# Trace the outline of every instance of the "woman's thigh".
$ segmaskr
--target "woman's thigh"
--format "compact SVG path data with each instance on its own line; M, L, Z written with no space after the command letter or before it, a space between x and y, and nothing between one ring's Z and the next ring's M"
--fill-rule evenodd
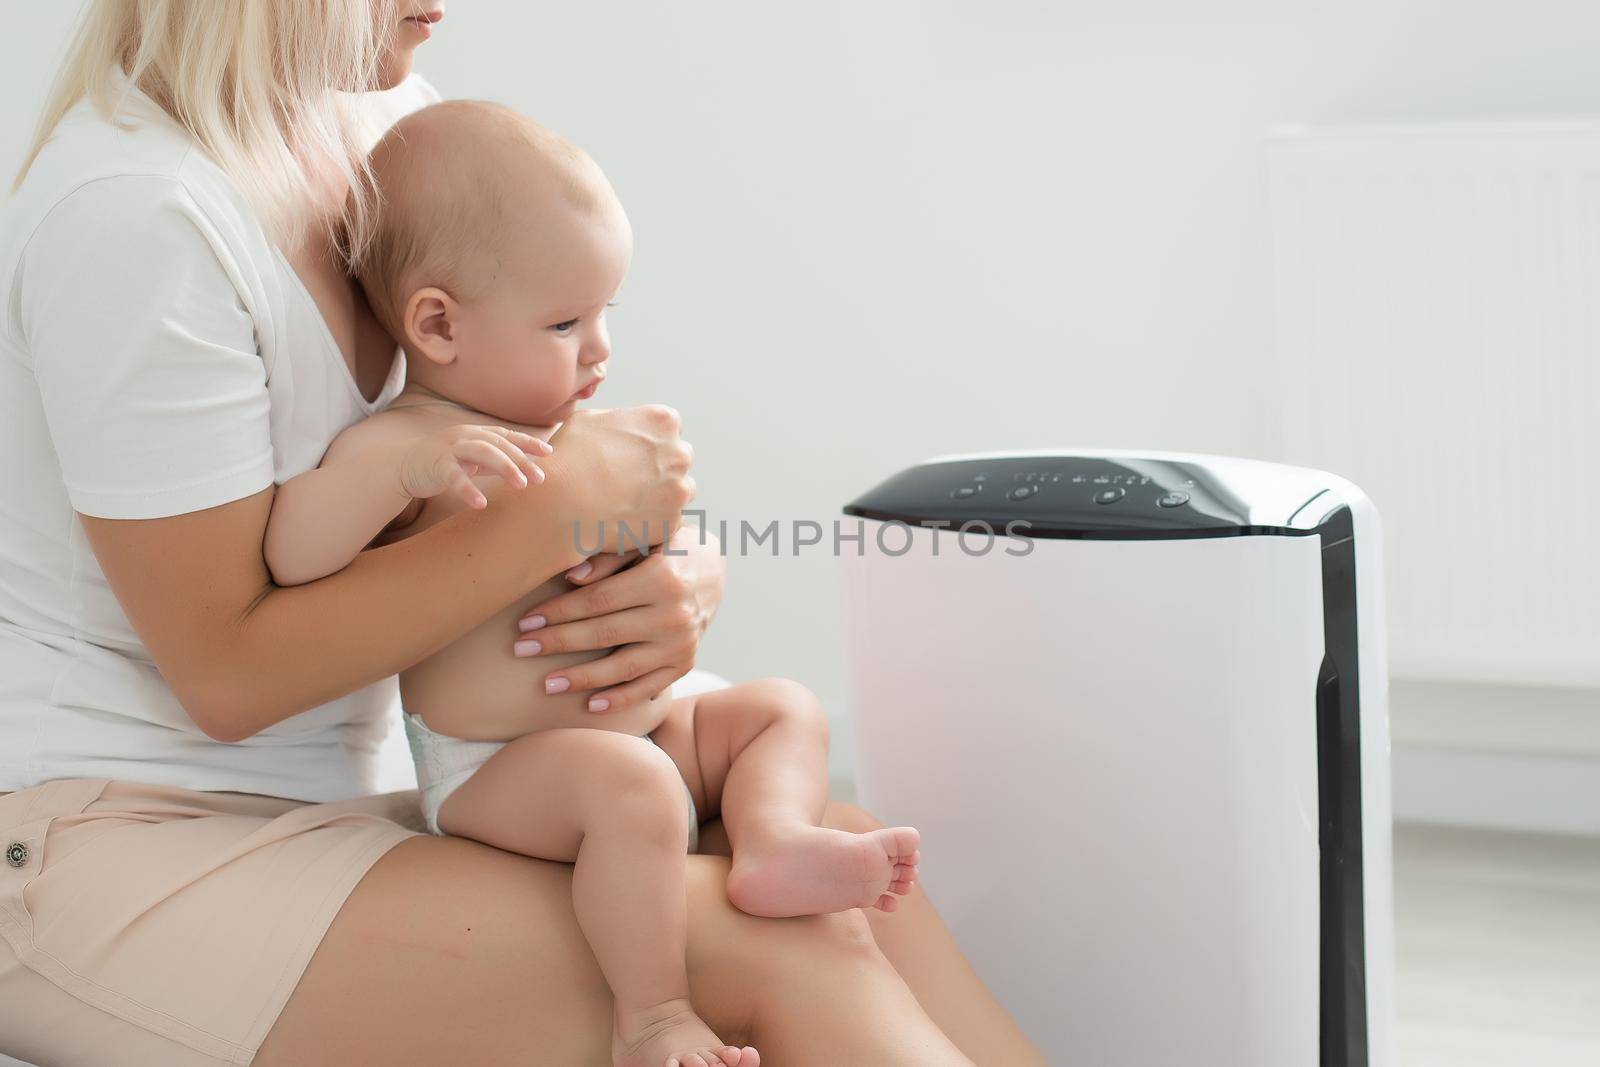
M396 845L372 867L342 907L253 1063L255 1067L314 1067L372 1062L400 1067L457 1062L492 1067L499 1064L609 1065L612 998L572 912L570 866L535 860L460 838L419 836ZM691 988L702 1013L726 1040L742 1043L754 1013L748 986L696 945L738 944L741 918L724 901L725 863L695 856L688 871L692 942L689 957Z

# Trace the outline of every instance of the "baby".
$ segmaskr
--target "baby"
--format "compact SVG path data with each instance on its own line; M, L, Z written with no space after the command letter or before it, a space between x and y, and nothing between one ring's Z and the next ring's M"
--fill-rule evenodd
M530 667L508 648L527 609L572 586L560 576L400 676L405 718L428 827L534 857L572 862L575 915L615 996L613 1060L629 1067L758 1067L756 1050L726 1046L691 1009L686 971L686 861L701 819L721 814L734 854L726 889L733 904L754 915L796 917L870 906L891 910L915 880L918 834L908 827L853 834L818 826L826 797L827 726L816 697L794 682L768 678L692 698L664 694L640 708L604 716L586 711L582 693L529 696ZM630 265L632 230L607 180L586 154L537 124L496 104L450 101L403 119L374 150L372 164L382 199L377 235L357 270L374 312L407 353L408 385L387 409L341 433L316 469L286 482L276 495L266 540L267 561L280 585L310 581L346 566L363 547L402 540L468 507L486 507L485 487L497 478L534 493L554 429L601 385L611 351L604 316ZM542 657L554 669L605 653Z

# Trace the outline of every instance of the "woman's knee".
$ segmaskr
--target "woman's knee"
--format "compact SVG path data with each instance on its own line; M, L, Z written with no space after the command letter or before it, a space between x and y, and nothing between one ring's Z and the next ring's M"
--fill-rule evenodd
M775 920L747 915L726 900L726 867L715 881L716 909L720 914L708 924L722 933L708 938L706 943L716 961L732 974L761 975L760 985L788 986L791 980L814 978L820 969L839 974L838 967L884 962L864 912L858 909L828 914Z
M752 918L751 923L764 925L742 941L740 967L759 978L753 1010L756 1020L773 1011L792 1011L803 1000L824 990L836 991L875 973L886 973L890 968L861 909L793 919L773 920Z
M811 937L821 943L826 951L834 955L874 957L881 960L881 955L865 913L862 909L852 909L846 911L810 917L819 921L819 929L812 932Z
M704 856L689 866L690 915L688 956L692 995L697 1008L724 1041L758 1043L767 1022L807 1011L819 998L834 999L857 983L889 967L860 911L802 918L770 919L750 916L733 907L725 897L727 862Z

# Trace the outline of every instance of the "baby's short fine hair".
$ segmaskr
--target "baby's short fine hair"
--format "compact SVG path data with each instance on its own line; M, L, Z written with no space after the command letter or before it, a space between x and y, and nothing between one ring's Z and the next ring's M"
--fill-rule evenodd
M502 105L480 101L448 101L428 106L401 119L372 150L370 162L378 207L370 235L350 250L352 265L380 322L398 339L404 338L402 321L407 299L420 287L437 286L458 299L471 299L489 286L500 269L514 201L598 213L621 209L602 171L581 149L528 117Z

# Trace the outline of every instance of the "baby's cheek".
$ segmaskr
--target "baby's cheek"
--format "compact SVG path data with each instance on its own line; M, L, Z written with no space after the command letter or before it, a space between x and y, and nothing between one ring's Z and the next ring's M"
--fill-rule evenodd
M518 420L528 424L539 424L541 416L560 406L572 396L573 387L559 369L551 366L550 361L530 358L518 361L506 369L502 387L506 397L516 397L515 404L525 417Z
M556 405L546 397L554 390L524 369L512 365L496 367L490 372L479 376L472 406L493 420L524 425L544 425L549 421L542 417Z

